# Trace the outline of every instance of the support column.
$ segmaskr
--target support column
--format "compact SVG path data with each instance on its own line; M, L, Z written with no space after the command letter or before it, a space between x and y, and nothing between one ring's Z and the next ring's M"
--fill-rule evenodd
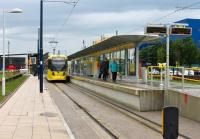
M81 74L81 60L78 60L79 70L79 77Z
M125 49L125 76L128 76L128 49Z
M74 71L73 71L75 75L76 73L76 59L74 62Z
M166 45L166 76L165 81L166 79L166 86L165 84L166 88L169 88L170 86L170 82L169 69L169 65L170 67L169 62L169 52L170 38L170 26L167 26L167 30Z
M140 44L136 45L136 80L138 83L139 79L139 45Z

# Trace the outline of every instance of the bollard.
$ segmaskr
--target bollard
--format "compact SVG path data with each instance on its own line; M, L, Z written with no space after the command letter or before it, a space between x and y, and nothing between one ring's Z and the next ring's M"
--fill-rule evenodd
M179 113L178 108L174 107L164 107L162 111L162 134L164 139L177 139L178 137L178 126L179 122L178 121L179 117Z

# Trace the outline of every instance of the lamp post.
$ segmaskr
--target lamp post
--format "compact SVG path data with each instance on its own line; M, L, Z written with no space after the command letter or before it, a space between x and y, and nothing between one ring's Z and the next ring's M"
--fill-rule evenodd
M8 63L10 66L10 59L9 55L10 51L10 41L8 41ZM12 64L12 63L11 62L11 64Z
M3 14L3 62L2 73L3 71L2 80L2 96L5 96L5 13L22 13L22 9L17 8L10 10L6 10L4 9L2 10Z
M40 59L39 57L40 61L39 63L40 65L40 93L43 93L43 3L46 2L55 2L60 3L71 4L75 6L75 5L78 3L74 1L70 2L58 0L40 0Z

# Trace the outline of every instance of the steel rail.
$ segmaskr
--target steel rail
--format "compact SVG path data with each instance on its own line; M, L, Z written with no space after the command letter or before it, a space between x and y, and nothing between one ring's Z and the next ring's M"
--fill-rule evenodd
M161 124L159 124L153 121L138 114L116 103L112 102L109 100L99 95L98 95L94 92L90 90L77 85L71 84L65 84L76 90L86 94L87 95L93 98L97 99L113 108L133 119L138 121L142 124L159 133L161 133ZM186 139L191 139L191 138L187 136L180 133L179 132L179 137Z

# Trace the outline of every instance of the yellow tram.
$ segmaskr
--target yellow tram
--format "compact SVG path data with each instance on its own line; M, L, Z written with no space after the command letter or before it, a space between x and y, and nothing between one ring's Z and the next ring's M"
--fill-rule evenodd
M64 55L49 55L47 60L46 63L47 72L46 77L48 81L65 81L69 82L70 79L67 71L67 57Z

